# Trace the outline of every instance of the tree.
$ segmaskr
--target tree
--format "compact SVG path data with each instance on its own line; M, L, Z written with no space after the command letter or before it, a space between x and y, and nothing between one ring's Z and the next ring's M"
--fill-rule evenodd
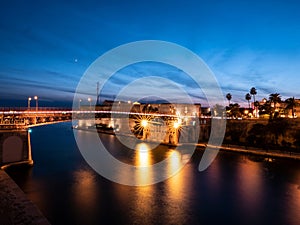
M228 109L229 113L229 116L235 118L241 117L242 113L241 115L240 109L240 105L237 103L233 104L230 104L228 108L229 110Z
M274 103L274 107L276 108L276 104L281 102L281 97L279 93L274 93L269 95L269 99L271 103Z
M213 107L213 116L221 116L223 119L223 115L224 116L226 111L225 110L224 106L217 104Z
M250 93L253 97L253 104L255 104L255 96L257 93L257 91L255 87L253 87L250 89ZM257 118L257 114L256 112L256 116ZM255 108L256 110L256 107Z
M276 104L281 102L281 97L279 93L274 93L269 95L269 100L271 104L271 107L274 108L273 113L270 118L271 119L276 118L280 115L279 114L278 110L275 109L277 108Z
M253 97L253 104L255 101L255 96L257 93L257 91L255 87L253 87L250 89L250 93Z
M259 106L259 114L262 115L269 115L270 117L271 118L272 118L273 112L273 107L272 109L270 101L266 101L264 104Z
M245 96L245 98L248 102L248 107L250 110L250 103L251 97L250 93L247 93Z
M266 125L258 123L255 123L249 131L246 138L247 144L251 145L252 146L261 147L266 148L266 136L267 130Z
M294 97L290 98L289 98L285 100L285 102L287 105L286 104L286 109L290 109L292 110L292 114L293 118L295 118L295 114L294 110L295 108L298 104L296 102Z
M256 118L258 115L258 108L260 105L259 101L255 101L254 104L254 106L256 110Z
M284 137L285 134L288 129L289 125L288 126L288 121L282 118L275 118L277 119L270 120L268 124L267 123L267 127L268 133L267 131L269 138L269 142L275 145L278 145L279 143L279 136Z
M295 134L294 135L294 140L293 144L295 145L297 151L299 151L300 149L300 130L297 130Z
M232 99L232 95L229 93L227 93L226 97L229 103L230 106L230 100Z

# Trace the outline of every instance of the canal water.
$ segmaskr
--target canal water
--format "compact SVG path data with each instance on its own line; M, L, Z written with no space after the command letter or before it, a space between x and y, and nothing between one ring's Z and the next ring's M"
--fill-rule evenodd
M31 139L34 163L33 168L21 167L7 169L8 173L28 196L39 208L52 224L76 224L80 225L99 224L231 224L259 225L274 224L300 225L300 165L299 161L266 158L249 156L236 153L220 152L217 157L208 169L202 172L197 171L203 150L196 150L192 158L181 171L174 176L164 181L151 186L135 187L118 184L110 181L95 173L84 160L77 147L70 123L63 123L32 128ZM158 160L172 153L176 163L176 155L173 149L165 146L150 152L148 157L140 157L126 149L122 149L122 145L117 141L115 136L100 133L101 140L113 148L113 152L124 151L117 156L122 160L134 163L152 160Z

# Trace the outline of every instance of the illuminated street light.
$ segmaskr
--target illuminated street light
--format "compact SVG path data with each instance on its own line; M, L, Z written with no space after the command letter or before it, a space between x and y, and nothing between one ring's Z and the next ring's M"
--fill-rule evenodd
M79 111L81 107L81 103L82 99L79 99Z
M30 102L32 99L30 96L28 99L28 110L30 110Z
M92 100L89 96L88 100L90 108L91 111L91 100Z
M147 127L148 123L148 121L146 120L142 120L141 123L142 127L145 127L143 128Z
M174 122L173 126L176 130L177 129L180 127L181 123L178 121L176 122Z
M38 96L34 96L34 98L36 101L36 111L38 111Z

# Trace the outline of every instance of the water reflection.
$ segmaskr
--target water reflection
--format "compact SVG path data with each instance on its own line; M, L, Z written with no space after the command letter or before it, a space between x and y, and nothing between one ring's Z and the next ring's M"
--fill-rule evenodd
M262 180L264 176L264 171L262 163L256 162L251 161L244 158L244 159L237 164L239 168L236 168L237 173L237 177L239 185L237 185L237 193L239 196L238 198L240 206L244 208L253 219L257 216L260 211L261 207L262 207L261 200L263 198L262 193L264 193L264 188L262 184Z
M24 168L9 173L32 201L37 204L47 218L54 224L167 224L242 224L246 225L287 224L294 225L299 224L300 218L299 210L300 206L300 162L281 159L271 160L249 160L247 156L234 153L220 152L212 165L205 171L199 172L197 168L202 155L202 151L196 151L191 161L178 174L177 172L184 159L183 151L169 149L165 146L155 150L147 142L136 146L136 151L129 151L120 145L114 136L103 136L103 141L118 157L136 167L131 172L138 183L150 183L144 180L151 180L155 173L150 166L166 158L168 163L160 173L165 175L168 171L176 174L172 177L154 185L141 187L121 185L110 181L100 176L87 165L76 146L70 126L50 125L46 127L37 127L32 136L33 151L36 164L27 175ZM77 135L87 138L93 133L79 131ZM117 174L125 179L128 171L117 170ZM88 144L93 146L93 142Z
M217 161L220 159L216 158L212 164L211 164L209 168L206 172L209 179L206 179L206 182L208 182L211 190L210 191L215 194L213 196L219 197L216 195L220 192L222 181L222 172L220 166L221 168L220 162Z
M285 210L286 220L288 220L290 225L298 225L299 223L299 221L296 222L295 218L298 218L299 216L300 202L300 172L298 171L294 171L295 175L295 183L291 183L287 185L286 190L287 188L286 195L286 200L289 203L286 209Z
M182 173L178 173L178 172L182 165L181 160L181 155L178 151L174 151L174 150L168 153L169 160L168 169L169 171L167 172L174 174L174 176L169 179L167 183L167 192L173 197L177 200L181 200L184 196L182 192L181 194L181 190L185 187L183 186L189 185L187 181L187 183L184 182L184 178Z
M151 148L149 144L145 143L140 143L136 145L135 158L135 166L138 167L135 174L137 183L140 184L151 183L153 178L153 171L152 167L153 161L153 153ZM149 221L149 223L152 219L151 216L153 213L153 206L155 202L155 199L151 197L155 196L155 190L152 184L147 186L139 187L136 188L134 193L136 201L135 202L135 206L136 214ZM140 221L135 221L139 224L146 222L142 220Z
M286 187L286 200L290 202L289 203L287 207L288 208L283 211L286 211L286 220L290 222L288 223L291 225L298 225L299 223L299 221L297 221L296 223L295 218L299 217L300 201L300 191L297 186L293 185L288 185L290 186Z
M98 193L99 188L97 188L95 173L91 170L86 168L82 168L74 172L73 177L74 175L74 180L72 188L72 196L73 200L76 205L81 205L82 209L92 209L96 207L97 206L97 202L95 200Z
M135 153L135 164L136 166L145 167L150 166L152 163L151 150L149 145L145 143L140 143L138 144L137 144Z
M160 149L158 152L157 149L151 149L150 145L146 143L140 143L136 145L136 149L134 159L135 159L134 164L137 167L136 172L137 181L141 181L143 183L149 183L153 180L154 176L162 176L162 174L168 175L169 174L176 175L182 168L186 159L179 151L171 149L165 148L167 149ZM161 157L165 162L165 166L160 167L160 170L154 170L155 163L161 163L156 159ZM156 156L162 153L162 156L158 157Z
M135 172L137 173L135 175L136 179L136 183L139 184L151 183L153 179L153 171L152 167L153 161L151 149L149 145L145 143L140 143L136 145L134 160L135 158L135 166L138 167Z

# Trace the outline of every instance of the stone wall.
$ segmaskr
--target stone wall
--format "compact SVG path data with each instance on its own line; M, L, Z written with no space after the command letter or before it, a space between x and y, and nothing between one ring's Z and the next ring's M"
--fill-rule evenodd
M30 140L30 135L27 130L1 130L0 133L0 166L7 165L7 164L25 162L32 163L31 151Z
M272 149L294 150L298 150L300 146L300 119L296 119L278 118L280 119L269 120L265 119L239 120L227 120L226 132L224 140L224 143L233 144L263 148Z

